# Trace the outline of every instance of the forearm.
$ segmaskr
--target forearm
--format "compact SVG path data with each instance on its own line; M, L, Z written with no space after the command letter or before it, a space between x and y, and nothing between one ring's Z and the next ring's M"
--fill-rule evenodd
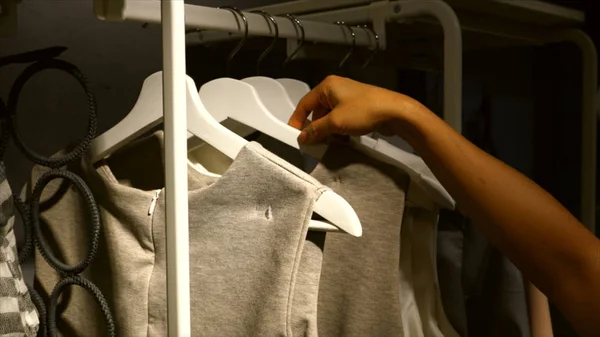
M397 130L419 153L444 186L455 199L459 207L491 241L497 247L510 258L523 273L528 278L556 304L581 334L600 331L600 322L592 318L600 309L600 270L598 263L599 241L549 194L523 175L474 146L426 108L419 105L410 111L403 109L397 112Z

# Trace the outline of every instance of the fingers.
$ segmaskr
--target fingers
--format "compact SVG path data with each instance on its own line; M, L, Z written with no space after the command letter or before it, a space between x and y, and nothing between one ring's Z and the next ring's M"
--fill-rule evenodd
M312 121L316 121L316 120L320 119L326 115L330 112L329 109L319 108L315 110L314 110L312 114Z
M332 134L336 133L337 129L334 124L330 115L326 115L321 118L313 120L301 133L299 137L299 140L301 143L308 144L318 143L323 141Z
M312 111L317 109L320 105L318 97L317 87L302 98L298 104L288 123L291 126L298 129L302 129L305 121L309 115Z
M322 97L326 95L325 88L321 83L312 90L301 99L296 108L290 119L288 124L293 127L297 129L302 129L304 123L311 112L316 111L322 111L328 109L326 105L327 100ZM316 119L314 115L313 114L313 119Z

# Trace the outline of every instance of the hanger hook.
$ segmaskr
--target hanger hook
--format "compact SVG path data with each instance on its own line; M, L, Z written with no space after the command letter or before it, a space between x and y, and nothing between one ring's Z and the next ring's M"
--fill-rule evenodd
M298 45L294 51L286 58L283 64L283 66L287 65L287 63L291 61L295 55L299 52L303 45L305 41L305 32L304 27L300 20L295 16L291 14L286 14L286 18L288 18L296 28L297 31L299 28L300 34L300 41Z
M353 29L342 21L337 21L336 24L343 26L349 30L353 39L353 41L352 46L348 52L338 65L338 69L341 69L343 66L347 61L353 52L356 46L356 36Z
M380 40L378 35L374 30L373 28L368 26L369 25L365 25L363 26L358 26L356 27L362 28L370 32L373 36L376 44L371 54L361 67L363 69L365 69L371 62L372 61L379 50L380 44Z
M260 73L260 65L264 59L274 48L276 43L279 36L279 30L278 25L274 17L270 14L264 11L260 10L256 10L251 13L256 13L262 15L267 22L267 24L270 28L269 19L273 23L274 31L274 36L273 40L266 50L260 55L257 61L256 66L256 72L258 76Z
M234 57L241 49L247 40L248 36L248 24L246 16L240 10L235 7L229 6L223 6L217 8L228 10L233 13L237 20L236 14L241 17L244 24L244 34L242 40L236 46L228 56L227 61L226 70L229 77L230 74L231 66L231 62Z

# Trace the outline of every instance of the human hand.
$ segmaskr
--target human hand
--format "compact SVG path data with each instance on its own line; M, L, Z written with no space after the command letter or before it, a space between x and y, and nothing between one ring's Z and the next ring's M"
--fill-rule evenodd
M305 96L299 103L288 124L301 130L309 114L313 113L312 121L301 133L299 139L300 143L314 143L322 141L332 134L351 135L361 135L376 131L385 135L397 134L397 122L403 113L409 112L420 104L412 98L398 93L345 78L336 76L329 76Z

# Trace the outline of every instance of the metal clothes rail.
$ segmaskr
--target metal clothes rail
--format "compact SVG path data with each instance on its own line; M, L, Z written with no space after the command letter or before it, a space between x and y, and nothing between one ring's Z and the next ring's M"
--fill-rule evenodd
M161 23L160 2L148 0L141 1L123 0L96 0L95 13L101 19L111 21L136 21L152 23ZM210 30L233 33L243 33L244 29L240 18L229 10L185 4L185 25L187 29ZM306 41L352 46L352 39L347 29L333 23L315 22L302 22ZM243 12L248 21L248 35L253 36L274 36L273 29L261 14ZM287 17L274 17L277 22L280 38L299 39L300 33L295 25ZM356 40L356 46L373 47L375 43L372 34L365 30L355 30ZM210 36L210 32L204 32L205 34Z
M439 22L443 29L444 39L444 120L460 133L462 129L462 36L460 23L455 13L450 6L441 0L401 0L397 1L377 1L365 6L359 6L309 14L299 16L304 26L314 25L318 23L342 21L349 24L372 22L373 28L380 38L379 48L386 49L386 23L395 21L430 16ZM261 7L261 10L277 9L281 6L286 6L295 9L300 6L305 12L309 9L308 5L315 6L315 2L304 0L283 4ZM197 37L197 43L206 43L225 39L228 37L219 32L205 32ZM357 44L368 46L373 44L370 34L362 29L353 29L357 36ZM327 1L317 6L321 9L336 5L340 5L338 0L331 3ZM287 26L285 17L283 21L278 19L277 24ZM348 31L341 26L338 30L343 33ZM360 3L360 0L353 0L352 4ZM264 18L259 18L257 24L262 20L265 26ZM361 43L363 35L366 44ZM317 29L314 34L320 34Z

